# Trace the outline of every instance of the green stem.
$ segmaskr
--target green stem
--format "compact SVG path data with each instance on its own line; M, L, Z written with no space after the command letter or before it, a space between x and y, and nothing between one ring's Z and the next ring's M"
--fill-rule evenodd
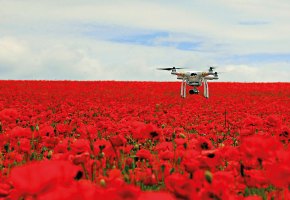
M83 169L85 176L85 177L88 181L89 177L88 172L84 164L85 163L81 163L81 165Z

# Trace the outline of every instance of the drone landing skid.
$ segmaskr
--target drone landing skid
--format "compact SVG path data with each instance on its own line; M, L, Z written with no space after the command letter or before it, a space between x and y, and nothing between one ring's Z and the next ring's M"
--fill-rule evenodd
M186 98L186 84L187 84L185 79L182 79L181 86L181 96L182 98Z
M204 80L204 96L205 98L209 98L209 95L208 84L206 80Z

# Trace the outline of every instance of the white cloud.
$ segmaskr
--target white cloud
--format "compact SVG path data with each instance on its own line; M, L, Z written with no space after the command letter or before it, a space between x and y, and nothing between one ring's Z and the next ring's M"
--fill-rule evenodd
M15 38L9 37L5 37L0 39L0 60L3 62L16 62L20 61L28 52L30 50L26 48L25 43L24 41L13 39Z
M1 4L0 11L0 78L9 79L87 79L146 80L176 80L168 74L156 71L155 67L166 67L173 66L192 67L201 70L212 64L217 64L229 72L221 75L220 81L289 81L289 61L274 61L268 64L255 62L248 60L236 62L228 57L233 56L259 54L289 54L290 32L290 15L289 11L290 5L287 0L272 1L268 0L238 0L234 1L226 0L215 1L209 0L200 2L188 0L181 2L159 0L155 1L96 1L88 0L80 1L74 0L50 1L28 0L0 0ZM164 42L201 42L197 51L182 51L170 46L146 46L138 44L115 42L99 37L90 37L85 34L88 24L99 26L109 26L121 37L130 35L130 30L160 31L168 33L168 37L154 38L156 44Z
M288 65L284 63L280 63L278 64L265 64L262 68L261 66L249 65L227 65L219 68L222 72L220 76L223 77L224 75L224 81L229 81L250 82L286 82L290 80L290 74L288 70L287 69Z

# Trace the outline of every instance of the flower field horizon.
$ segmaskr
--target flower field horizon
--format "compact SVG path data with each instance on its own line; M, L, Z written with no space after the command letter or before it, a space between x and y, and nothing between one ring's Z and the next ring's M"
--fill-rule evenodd
M0 199L21 199L25 200L38 199L109 199L120 200L167 199L171 200L212 199L218 200L245 199L249 200L268 199L290 199L290 135L290 83L263 83L209 82L209 100L200 95L189 95L184 99L180 97L180 82L99 81L0 81Z

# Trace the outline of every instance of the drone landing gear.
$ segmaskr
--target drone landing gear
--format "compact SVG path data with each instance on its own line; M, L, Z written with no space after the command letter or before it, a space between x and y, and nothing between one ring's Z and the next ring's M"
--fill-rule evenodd
M204 80L204 96L205 98L209 98L208 84L206 80Z
M182 98L186 98L186 85L187 83L185 79L182 79L181 86L181 96ZM204 96L205 98L209 98L209 95L208 84L206 80L203 80L204 86ZM194 85L193 89L189 90L189 94L193 95L194 94L199 94L199 91Z
M182 79L181 86L181 96L182 98L186 98L186 84L187 84L185 79Z

